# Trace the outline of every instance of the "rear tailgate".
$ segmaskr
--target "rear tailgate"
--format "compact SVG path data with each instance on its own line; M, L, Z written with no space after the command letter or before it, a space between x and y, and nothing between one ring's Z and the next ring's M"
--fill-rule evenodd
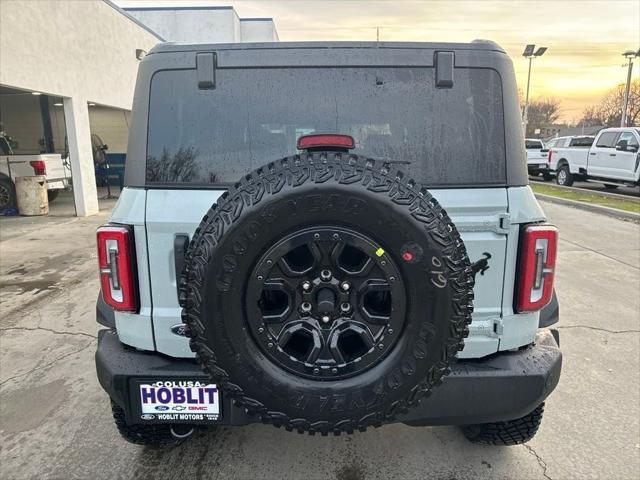
M482 189L444 189L431 191L447 211L460 231L472 262L488 257L488 270L476 277L473 321L464 351L460 353L460 357L479 357L497 352L499 345L499 338L495 326L501 322L503 292L508 233L507 188L486 188ZM146 192L146 231L149 275L151 287L152 320L156 349L170 356L183 357L193 357L187 338L172 332L172 328L181 323L181 311L177 296L177 275L175 264L174 243L177 235L185 234L191 237L206 212L221 195L224 190L179 190L151 189ZM139 268L147 267L146 257Z
M69 175L69 173L65 167L62 158L60 154L42 154L38 157L44 161L46 166L46 178L48 182L56 181L67 178Z
M530 165L546 164L548 159L548 149L542 149L540 150L527 150L526 154L527 156L527 164Z

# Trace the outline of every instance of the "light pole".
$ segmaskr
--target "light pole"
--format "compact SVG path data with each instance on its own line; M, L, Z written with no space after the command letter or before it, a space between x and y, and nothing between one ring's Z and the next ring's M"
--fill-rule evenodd
M624 98L621 119L621 127L627 127L627 116L629 96L633 65L633 59L640 56L640 49L637 51L628 50L622 54L628 61L628 71L626 85L624 94Z
M529 59L529 63L527 84L525 102L523 113L523 130L526 137L526 133L528 121L529 97L530 78L531 76L532 60L536 57L542 56L546 51L548 47L540 47L534 52L535 48L535 44L527 44L522 56Z

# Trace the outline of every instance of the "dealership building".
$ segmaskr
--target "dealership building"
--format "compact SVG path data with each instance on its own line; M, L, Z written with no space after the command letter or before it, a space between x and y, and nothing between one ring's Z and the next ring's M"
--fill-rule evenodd
M76 215L83 216L96 214L99 208L92 145L99 141L108 146L107 157L118 160L120 167L125 160L128 130L138 63L158 42L205 43L251 42L277 41L278 37L273 20L269 18L240 18L232 7L175 7L122 9L109 0L87 0L82 2L62 0L42 0L36 1L2 1L0 9L0 129L3 135L10 138L14 154L58 153L70 160Z

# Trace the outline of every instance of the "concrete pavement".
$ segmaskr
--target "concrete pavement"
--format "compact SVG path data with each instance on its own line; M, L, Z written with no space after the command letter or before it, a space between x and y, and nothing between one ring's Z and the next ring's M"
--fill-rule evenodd
M199 432L190 441L171 451L155 451L124 443L115 431L106 397L97 383L93 361L96 330L94 307L98 287L93 239L96 226L104 221L105 215L47 225L46 230L30 229L3 237L0 246L0 415L0 477L9 479L212 478L230 479L289 478L354 480L395 478L418 479L584 479L636 479L640 473L640 225L545 202L544 208L561 233L557 286L561 309L561 342L565 357L563 373L557 391L548 399L544 422L535 440L522 447L482 447L469 444L456 427L416 428L396 424L356 435L326 438L303 436L261 425Z

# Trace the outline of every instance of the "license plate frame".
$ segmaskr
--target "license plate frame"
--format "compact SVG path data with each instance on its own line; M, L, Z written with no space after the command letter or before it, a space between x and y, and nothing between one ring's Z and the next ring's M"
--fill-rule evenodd
M153 423L216 424L221 422L222 414L221 393L216 385L202 379L174 379L170 378L162 379L155 378L151 379L140 378L132 380L130 394L133 420L139 423Z

